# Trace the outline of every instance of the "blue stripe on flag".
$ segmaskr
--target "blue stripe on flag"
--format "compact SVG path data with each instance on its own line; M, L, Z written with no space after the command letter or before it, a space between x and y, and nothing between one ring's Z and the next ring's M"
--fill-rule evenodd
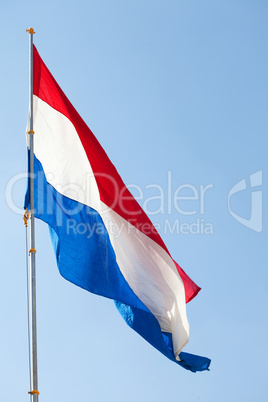
M99 213L91 208L58 193L47 181L41 164L35 156L34 164L35 174L34 186L35 198L35 216L48 224L60 274L69 281L93 293L115 300L116 307L128 325L168 358L191 371L202 371L208 369L210 363L209 359L182 352L180 356L181 362L176 361L172 347L172 335L168 333L162 333L157 319L135 294L126 281L121 272L116 261L116 257L107 230ZM29 181L25 199L25 207L29 209Z

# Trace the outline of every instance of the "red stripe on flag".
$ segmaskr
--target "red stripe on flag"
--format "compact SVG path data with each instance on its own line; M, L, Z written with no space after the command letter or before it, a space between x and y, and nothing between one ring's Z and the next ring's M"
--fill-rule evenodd
M38 97L70 120L74 126L77 132L91 165L96 180L100 195L101 201L103 202L135 227L154 241L166 251L170 255L164 243L159 234L150 220L138 203L126 187L116 169L92 132L68 99L42 60L37 50L34 45L33 50L33 94ZM184 284L186 296L186 302L190 301L199 292L200 288L190 279L175 261L174 261Z

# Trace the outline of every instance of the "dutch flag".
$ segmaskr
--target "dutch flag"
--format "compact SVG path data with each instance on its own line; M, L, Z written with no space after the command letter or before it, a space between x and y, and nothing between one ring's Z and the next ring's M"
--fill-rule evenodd
M35 201L35 216L49 225L52 240L60 273L67 280L91 292L114 300L117 308L127 324L167 357L185 368L194 372L209 369L210 359L181 352L189 338L189 326L186 314L186 304L201 290L185 273L172 258L162 239L145 213L126 187L117 171L96 138L67 98L47 68L34 47L33 52L33 99L34 157L35 177L34 181ZM29 185L25 200L25 208L29 206Z

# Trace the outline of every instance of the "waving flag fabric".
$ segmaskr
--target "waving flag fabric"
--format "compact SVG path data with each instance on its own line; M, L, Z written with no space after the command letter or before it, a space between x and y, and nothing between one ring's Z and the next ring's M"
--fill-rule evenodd
M45 65L34 46L33 106L35 175L35 216L48 223L60 273L64 278L81 287L96 294L113 299L118 310L128 325L166 356L185 368L195 372L209 369L210 359L181 352L189 337L189 326L186 314L186 305L201 289L192 281L172 258L163 241L147 216L128 190L114 166L97 140L65 95ZM29 185L25 200L25 207L29 207Z

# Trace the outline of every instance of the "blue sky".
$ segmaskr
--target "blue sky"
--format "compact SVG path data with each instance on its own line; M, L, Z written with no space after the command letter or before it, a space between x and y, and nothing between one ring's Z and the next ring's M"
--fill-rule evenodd
M2 329L0 336L1 348L1 399L12 402L28 400L29 381L27 339L25 252L25 230L19 210L23 204L26 180L20 178L26 170L25 130L28 110L28 36L24 30L32 25L36 31L34 40L42 58L68 97L99 140L127 184L138 186L143 195L140 201L159 230L172 255L203 290L187 307L190 324L190 340L184 351L211 357L211 372L191 374L168 360L127 327L111 301L88 293L65 281L58 273L47 227L41 222L37 222L38 353L40 400L69 402L81 399L88 401L162 401L167 400L219 402L225 401L264 402L268 399L267 340L267 219L266 210L268 53L267 48L267 2L262 0L208 1L141 1L8 1L2 0L0 5L1 37L1 115L3 144L1 150L2 268L0 286ZM240 180L246 189L233 194L229 192ZM163 204L159 204L157 185L164 191ZM196 198L175 201L176 195ZM259 181L257 187L251 187L250 177ZM171 194L171 212L168 208L168 194ZM172 177L172 186L168 188L168 177ZM202 199L202 190L207 186L207 190Z

